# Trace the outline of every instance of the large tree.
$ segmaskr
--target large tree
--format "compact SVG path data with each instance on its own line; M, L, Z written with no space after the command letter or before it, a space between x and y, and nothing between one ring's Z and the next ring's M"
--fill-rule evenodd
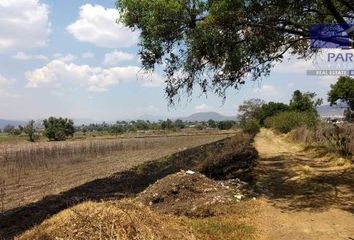
M340 77L336 83L336 84L331 85L331 89L328 94L328 101L329 101L331 105L335 105L339 101L348 105L348 107L345 113L346 120L350 121L354 121L354 78L348 77Z
M225 90L230 87L238 88L247 79L255 80L268 74L275 63L282 60L285 53L309 57L318 50L309 47L310 26L319 23L341 23L345 31L354 20L354 6L352 0L117 0L116 5L120 12L121 20L126 26L140 31L140 48L139 52L144 69L153 71L157 65L163 65L166 77L166 93L171 104L184 91L191 95L194 86L199 85L204 93L211 89L221 96L225 96Z

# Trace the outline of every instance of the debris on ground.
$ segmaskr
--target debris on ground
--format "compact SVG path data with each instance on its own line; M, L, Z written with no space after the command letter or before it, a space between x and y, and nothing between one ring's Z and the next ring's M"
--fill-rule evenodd
M242 187L248 184L237 179L234 179L226 181L216 181L208 178L200 173L194 172L191 175L190 171L181 171L175 174L170 175L158 181L154 184L150 186L144 191L138 195L137 200L149 206L160 213L189 216L195 216L198 212L199 209L205 209L206 206L223 203L237 202L245 198L242 192Z

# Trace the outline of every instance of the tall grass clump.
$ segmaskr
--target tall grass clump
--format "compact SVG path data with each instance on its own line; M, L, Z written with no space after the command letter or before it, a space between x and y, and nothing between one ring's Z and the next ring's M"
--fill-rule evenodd
M255 135L260 132L261 125L260 124L258 120L254 118L252 118L247 120L246 120L242 122L241 123L240 125L243 132L253 135Z
M287 133L294 129L301 127L306 127L312 129L314 129L318 120L316 114L312 112L302 112L289 111L285 112L282 112L266 119L265 122L265 127L273 129L278 132L281 133Z
M335 152L345 156L350 156L354 155L354 124L347 123L339 125L327 123L322 122L317 125L315 129L301 128L294 129L290 134L291 139L300 142L304 143L309 146L314 145L324 146L329 150Z

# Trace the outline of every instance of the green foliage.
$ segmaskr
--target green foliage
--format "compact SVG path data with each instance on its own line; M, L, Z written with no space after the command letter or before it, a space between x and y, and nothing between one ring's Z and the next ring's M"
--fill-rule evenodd
M241 123L241 128L245 133L254 134L254 135L260 132L261 125L257 119L251 118L253 119L250 119Z
M270 103L263 104L260 109L259 116L259 121L261 125L264 125L264 122L266 118L273 116L281 112L289 111L289 107L288 105L283 103L269 102Z
M289 111L289 106L283 103L277 103L273 102L265 103L263 100L259 99L249 99L251 100L244 101L242 105L239 106L239 113L238 117L240 120L241 128L244 124L245 125L251 124L257 121L259 125L263 126L266 118L273 116L278 113L286 111Z
M65 118L59 118L51 117L42 121L45 128L45 130L44 135L51 141L62 141L68 139L66 138L70 136L72 137L75 131L74 124L72 120Z
M233 121L220 121L219 123L218 121L217 127L218 125L218 129L223 130L228 130L232 128L235 124L235 122Z
M243 102L239 107L238 113L239 111L238 119L240 120L241 124L251 119L258 119L258 121L261 117L261 110L263 105L266 104L265 101L264 101L260 99L251 99Z
M163 129L170 130L174 129L174 127L173 123L170 119L166 119L168 120L162 122L161 124L161 128Z
M296 90L293 94L292 98L289 105L291 111L302 112L313 112L317 114L317 106L321 105L322 103L322 99L316 99L316 93L307 92L305 93L300 92L302 91Z
M305 126L309 128L314 128L316 125L318 119L316 114L315 113L311 111L307 112L301 112L290 111L286 112L282 112L275 115L266 119L265 121L265 125L267 128L271 128L281 133L287 133L296 128L300 127Z
M184 129L185 128L185 124L182 120L178 119L174 122L175 127L178 129Z
M317 0L310 1L306 0L289 1L271 0L253 0L249 1L237 0L220 0L216 1L208 0L117 0L116 4L121 16L120 21L130 28L139 30L140 36L139 52L144 69L152 72L157 65L163 65L167 80L166 93L171 103L184 91L191 95L195 85L199 86L203 93L211 89L221 96L225 96L225 90L230 87L238 88L247 79L255 80L269 74L275 62L281 61L286 53L309 56L316 51L310 48L308 39L310 26L319 23L350 23L354 17L353 6L346 0L321 1Z
M123 126L117 123L115 124L114 124L110 127L110 131L108 131L112 134L118 136L116 135L121 134L125 131L124 130Z
M354 120L354 78L341 76L338 80L336 84L332 85L331 84L331 89L328 94L328 101L330 102L331 106L337 104L338 101L345 103L348 105L348 109L346 111L345 116L347 121L353 122Z
M209 120L208 121L208 127L211 128L217 128L217 124L216 121L215 121L211 119Z
M33 120L31 120L27 125L23 127L23 132L28 136L28 140L31 142L35 142L39 137L36 133L36 130L34 126L35 121Z

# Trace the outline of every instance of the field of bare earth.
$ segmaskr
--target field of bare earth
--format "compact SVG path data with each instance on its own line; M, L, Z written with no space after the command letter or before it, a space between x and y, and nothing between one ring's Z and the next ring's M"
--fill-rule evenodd
M40 200L46 196L59 193L83 184L94 179L106 177L113 173L125 170L138 165L144 162L158 158L193 147L216 141L227 137L229 134L214 133L213 134L170 136L157 136L141 138L109 139L95 139L67 142L43 142L32 144L28 143L8 144L0 144L0 213L18 207Z

